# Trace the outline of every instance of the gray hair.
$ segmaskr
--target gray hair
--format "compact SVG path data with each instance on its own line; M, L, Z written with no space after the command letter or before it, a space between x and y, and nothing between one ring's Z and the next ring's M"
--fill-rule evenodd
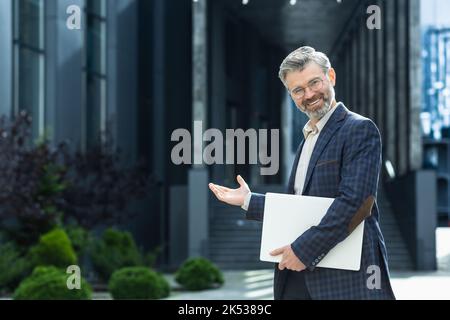
M288 73L294 71L302 71L309 63L314 62L321 67L325 75L331 67L331 64L328 57L324 53L316 51L314 48L307 46L303 46L290 53L283 61L280 67L279 74L279 78L287 88L285 80Z

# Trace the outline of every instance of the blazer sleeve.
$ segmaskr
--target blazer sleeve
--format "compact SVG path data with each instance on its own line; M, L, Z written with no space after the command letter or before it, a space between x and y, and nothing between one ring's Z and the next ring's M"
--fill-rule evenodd
M379 131L373 122L367 118L355 121L349 126L343 152L340 181L338 188L338 195L321 221L319 225L312 227L296 239L291 246L296 255L311 272L324 256L337 244L345 239L365 218L369 217L375 200L381 164L381 141Z
M257 193L252 193L248 209L246 213L246 219L250 220L263 221L264 211L265 199L265 195Z

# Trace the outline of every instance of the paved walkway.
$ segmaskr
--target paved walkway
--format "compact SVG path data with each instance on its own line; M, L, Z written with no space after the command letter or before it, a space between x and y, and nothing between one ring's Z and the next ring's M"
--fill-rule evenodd
M391 281L394 292L398 300L450 300L450 228L439 228L436 234L437 244L436 248L437 254L438 271L434 272L391 272ZM218 289L195 292L191 292L183 291L175 281L173 275L165 275L173 289L171 295L167 300L273 300L272 288L273 284L273 269L268 270L244 271L224 271L225 282L224 286ZM94 293L93 299L110 299L109 293Z
M182 291L174 281L172 275L165 275L174 288L171 295L167 300L272 300L273 270L259 270L257 271L230 271L224 272L225 282L224 286L219 289L192 292ZM398 300L450 300L450 272L446 271L438 271L429 273L413 272L393 272L391 281L395 295ZM93 299L98 300L107 300L111 299L109 293L105 292L97 293L93 294Z
M450 300L450 228L438 228L436 233L437 247L437 255L438 271L434 272L391 272L391 282L395 295L398 300ZM181 291L173 280L173 276L167 276L172 285L175 289L169 299L180 300L210 300L221 299L225 300L232 299L242 300L251 299L269 300L273 299L272 287L273 283L273 270L260 270L258 271L229 271L224 273L225 279L225 285L219 289L196 292L189 292Z
M218 299L227 300L273 300L272 288L273 282L273 270L260 270L258 271L231 271L225 272L225 285L219 289L196 292L186 292L174 290L168 299L173 300L214 300ZM436 272L393 272L391 281L394 292L398 300L450 300L450 272L438 271Z

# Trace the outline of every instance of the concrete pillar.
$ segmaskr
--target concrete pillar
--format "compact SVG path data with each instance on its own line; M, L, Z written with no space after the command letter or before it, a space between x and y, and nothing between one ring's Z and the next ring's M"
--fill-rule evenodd
M117 9L118 1L107 1L107 40L106 45L107 67L107 73L108 77L107 86L107 106L106 110L107 118L113 120L108 123L108 128L112 134L112 138L114 141L118 141L118 127L117 122L119 117L117 113L117 92L118 94L117 86L123 84L120 77L118 78L117 71L118 73L118 49L119 41L117 32L118 28L122 28L124 25L118 25Z
M396 33L397 37L396 46L396 74L397 88L396 92L397 96L397 121L396 125L397 137L397 144L396 148L398 160L399 174L405 174L408 169L408 151L409 147L408 134L408 128L409 108L407 99L408 91L407 81L408 77L408 47L407 36L408 32L407 27L407 16L408 12L407 7L407 0L399 0L395 1L397 6L396 15Z
M421 39L420 6L420 0L409 0L409 60L409 117L409 122L410 120L408 141L409 147L409 164L411 170L416 170L422 167L422 150L421 135L420 118L422 95L421 87L422 81L421 56Z
M207 128L207 112L208 100L207 102L208 89L207 68L208 64L207 49L207 9L208 0L199 0L192 3L192 59L193 71L192 78L193 82L192 107L192 115L193 121L202 121L203 128ZM188 208L189 212L188 225L188 246L189 256L204 256L208 253L207 244L209 227L208 202L209 193L208 188L209 177L207 168L202 164L197 163L190 169L188 179ZM198 146L194 145L193 152L193 156L194 162L202 162L203 146Z
M385 150L386 158L391 161L397 173L398 171L399 164L396 157L396 117L397 115L396 110L398 107L396 96L397 87L396 86L396 60L395 56L396 52L395 25L395 1L385 0L384 17L385 39L385 52L384 56L385 62L385 103L386 135L386 146Z
M356 40L353 40L351 46L352 46L351 53L352 72L351 76L352 78L352 82L351 86L352 90L351 99L351 105L350 107L352 111L357 111L359 107L358 106L358 99L357 101L358 93L358 70L359 72L358 63L358 54L357 45L358 45ZM357 34L355 32L354 37L356 38Z
M352 78L352 62L351 47L347 46L345 54L345 74L339 75L338 76L338 82L340 78L342 82L343 79L346 83L345 88L344 100L343 102L347 105L351 103L350 96L351 98L352 90L353 90L352 85L351 76Z
M211 76L211 89L210 87L211 95L210 101L212 112L210 117L211 121L211 127L213 127L225 132L226 126L226 117L224 116L226 113L226 74L225 31L224 10L222 2L216 1L211 4L210 12L214 18L210 20L209 30L215 36L211 38L211 54L210 58ZM211 179L217 182L225 180L225 165L216 165L212 167L212 175Z
M117 81L107 83L108 89L114 96L109 100L115 100L115 105L109 105L106 109L115 107L115 110L108 111L110 114L115 111L114 121L116 125L117 146L121 148L129 161L134 161L137 155L138 127L138 83L137 81L139 72L136 58L138 55L138 28L137 24L138 10L137 0L122 0L116 2L114 7L112 1L107 1L107 5L112 5L109 17L111 20L108 24L109 32L116 36L116 40L115 47L109 47L106 53L111 60L110 66L112 72L115 73ZM163 137L164 129L159 134L166 145L167 143L167 138ZM164 104L160 104L157 108L165 108ZM159 153L166 148L156 149ZM109 70L107 70L108 80L109 82Z
M436 196L437 192L436 187L436 173L433 171L425 171L417 171L414 177L415 179L415 185L416 229L415 231L417 239L416 244L416 249L415 260L417 270L436 270L437 265L436 256L436 242L435 233L437 225L437 218L436 214L437 210Z
M358 107L359 113L363 115L363 116L367 116L367 82L368 78L367 69L367 49L366 45L367 41L367 33L368 31L364 23L366 21L361 18L361 24L362 26L359 31L359 36L357 40L358 42L359 53L358 58L359 62L358 79L359 79L358 84L358 94L359 98Z
M12 23L13 17L13 12L12 8L13 6L12 0L4 0L0 2L0 42L1 46L0 63L0 115L10 116L12 112L12 100L13 88L12 84L13 74L13 59L12 55L13 35Z
M156 173L159 180L164 181L166 174L166 165L167 159L165 154L160 150L167 150L167 142L166 127L164 119L166 118L166 102L165 97L166 87L165 89L166 78L165 65L166 61L165 48L164 46L165 42L166 30L164 17L166 0L154 0L153 15L153 24L152 33L154 46L153 53L153 90L152 94L153 98L153 128L152 133L153 137L153 156L154 164L153 171Z
M177 201L172 201L169 210L169 245L168 255L169 259L168 267L172 270L176 270L184 261L188 255L188 231L186 226L188 225L188 214L186 211L186 206L188 194L187 193L187 187L185 186L171 186L169 189L171 199L177 199Z
M435 234L437 221L436 208L436 172L432 170L419 170L414 172L410 172L386 184L387 194L394 210L400 231L413 261L416 270L436 270L436 241Z
M82 30L71 30L67 28L66 23L67 15L66 10L71 5L76 5L83 9L84 5L84 0L51 0L45 2L45 32L46 42L45 53L46 51L45 62L46 77L45 86L45 128L51 139L55 142L63 140L70 140L75 146L79 143L81 138L82 94L83 41L83 33L86 26L82 21Z
M383 158L386 158L384 153L386 138L385 107L385 82L386 82L384 70L384 65L385 61L384 52L385 45L384 38L386 31L386 26L383 22L381 29L377 31L375 35L376 39L376 66L375 70L376 76L376 102L377 123L381 134L382 139L383 151ZM381 20L383 21L383 16L385 13L384 7L384 3L382 0L378 0L376 4L380 7L382 16Z
M375 79L376 78L375 67L375 41L376 33L380 31L375 29L371 30L367 29L367 46L366 44L367 52L367 113L368 117L374 120L378 125L379 120L375 118L375 111L376 107L375 102L375 95L376 87L378 84Z
M295 107L290 96L286 90L282 102L282 114L281 124L282 146L281 150L282 155L281 159L283 168L282 172L283 176L283 180L282 183L287 184L289 179L291 167L293 162L295 158L295 151L293 147L293 133L295 129L293 125L293 120L299 111Z

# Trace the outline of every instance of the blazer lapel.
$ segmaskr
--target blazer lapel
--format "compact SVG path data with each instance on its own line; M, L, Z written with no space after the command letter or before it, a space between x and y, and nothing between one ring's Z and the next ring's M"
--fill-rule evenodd
M346 107L342 103L338 103L337 108L332 115L322 130L316 143L309 163L302 194L304 193L307 187L312 175L313 170L320 156L327 145L329 141L336 131L342 125L342 121L346 116L348 111Z
M298 148L296 152L296 155L293 166L292 167L288 184L286 192L288 194L294 194L294 188L295 178L299 160L301 153L305 140L306 139L303 139Z

